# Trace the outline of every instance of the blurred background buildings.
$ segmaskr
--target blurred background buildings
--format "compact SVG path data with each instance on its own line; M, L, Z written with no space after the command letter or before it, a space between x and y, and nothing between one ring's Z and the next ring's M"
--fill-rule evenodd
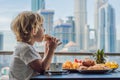
M75 0L74 3L74 16L68 16L66 21L59 19L55 22L52 21L54 21L54 17L55 11L53 10L49 10L45 8L45 0L32 0L32 6L31 10L34 11L38 12L42 15L43 15L45 20L44 25L46 32L46 34L50 34L60 39L63 43L61 47L57 50L60 51L59 49L60 49L64 46L71 41L75 42L78 46L80 50L80 51L89 52L93 51L93 52L97 50L98 49L104 49L105 52L116 52L116 37L115 12L114 8L109 4L108 0L95 0L94 15L94 29L91 29L88 23L87 22L87 14L90 12L87 12L87 0ZM90 36L91 36L90 33L93 32L95 37L91 39ZM36 7L38 6L39 4L39 7ZM37 6L36 5L37 3Z

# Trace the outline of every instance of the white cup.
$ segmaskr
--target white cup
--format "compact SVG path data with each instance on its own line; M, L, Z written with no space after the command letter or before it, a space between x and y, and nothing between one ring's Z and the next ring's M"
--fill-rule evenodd
M62 70L62 63L51 63L50 66L49 70L52 71L58 71Z

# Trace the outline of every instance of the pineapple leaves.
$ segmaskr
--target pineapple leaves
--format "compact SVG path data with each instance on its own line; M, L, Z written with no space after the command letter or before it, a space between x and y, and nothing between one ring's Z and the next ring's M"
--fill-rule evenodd
M99 48L95 54L93 54L93 56L98 64L103 63L105 63L106 59L104 58L106 57L104 53L104 49L100 50Z

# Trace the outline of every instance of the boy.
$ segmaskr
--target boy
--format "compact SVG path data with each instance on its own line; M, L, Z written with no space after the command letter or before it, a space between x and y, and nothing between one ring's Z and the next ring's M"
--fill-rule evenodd
M50 37L52 38L46 41L44 56L42 59L41 57L37 51L33 48L33 44L36 42L42 42L42 41L44 37L43 19L43 17L36 13L34 13L29 11L25 11L21 13L12 21L11 28L13 31L16 37L17 41L17 45L13 54L13 60L10 66L10 71L9 76L10 80L28 80L33 76L38 73L40 73L48 69L49 67L56 48L60 43L59 44L59 40L53 37Z

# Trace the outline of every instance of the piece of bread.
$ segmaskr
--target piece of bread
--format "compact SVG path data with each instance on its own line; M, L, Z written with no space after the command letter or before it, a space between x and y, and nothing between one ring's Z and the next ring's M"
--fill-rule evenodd
M84 66L81 66L77 69L80 70L87 70L88 67Z
M45 34L43 40L46 41L51 40L51 36L47 34Z
M91 66L86 70L107 70L111 69L102 64L97 64L93 66Z
M43 38L43 41L50 41L52 38L53 37L47 34L45 34ZM62 44L62 42L60 42L59 41L58 46Z

